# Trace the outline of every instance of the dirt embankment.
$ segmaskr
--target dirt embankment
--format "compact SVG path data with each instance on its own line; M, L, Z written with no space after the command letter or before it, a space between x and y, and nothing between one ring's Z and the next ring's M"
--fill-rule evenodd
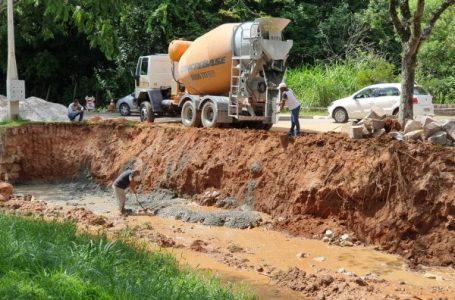
M200 202L219 203L236 201L236 206L245 205L274 216L276 227L297 234L309 236L320 233L329 226L335 230L339 227L352 232L360 239L368 243L380 245L384 250L400 253L414 262L435 265L455 265L455 150L423 144L399 143L388 138L352 141L338 134L314 134L292 139L275 132L264 132L231 129L217 130L176 128L169 126L116 124L110 122L99 124L61 124L29 125L8 130L2 134L0 150L0 177L6 173L16 181L57 180L88 173L100 183L110 184L123 167L134 164L143 170L143 189L147 190L158 187L171 189L182 195L190 195ZM215 199L206 199L207 191L217 191Z

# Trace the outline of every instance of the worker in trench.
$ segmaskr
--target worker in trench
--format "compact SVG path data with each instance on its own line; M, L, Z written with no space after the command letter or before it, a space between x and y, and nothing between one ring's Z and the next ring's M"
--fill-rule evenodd
M289 89L285 83L280 83L278 87L280 91L281 97L280 108L280 112L284 106L288 107L291 112L291 127L288 133L289 136L300 136L300 130L299 115L301 106L295 95L291 89Z
M130 209L125 209L126 195L126 189L129 188L133 193L137 194L136 187L140 182L140 171L136 169L132 170L128 169L120 174L114 182L113 185L114 193L118 202L120 213L125 216L133 211Z

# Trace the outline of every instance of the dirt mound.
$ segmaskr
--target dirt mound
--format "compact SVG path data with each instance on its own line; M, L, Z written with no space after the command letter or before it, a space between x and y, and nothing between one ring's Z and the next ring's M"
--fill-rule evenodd
M175 191L180 195L194 196L195 200L203 198L207 191L218 191L217 199L229 198L238 206L255 209L272 215L276 227L299 235L314 236L329 227L338 235L342 231L353 232L358 239L366 243L381 245L382 249L402 254L414 262L435 265L454 265L455 233L453 229L453 217L455 213L455 150L426 144L404 143L387 138L352 141L338 134L311 134L294 139L275 132L254 131L231 129L183 129L160 125L109 124L92 125L71 124L31 125L9 130L2 137L3 150L0 150L0 177L16 165L16 176L9 176L21 181L62 179L77 176L81 169L87 169L99 183L110 184L123 168L133 165L141 169L143 176L142 189L163 188ZM73 139L74 135L85 138Z

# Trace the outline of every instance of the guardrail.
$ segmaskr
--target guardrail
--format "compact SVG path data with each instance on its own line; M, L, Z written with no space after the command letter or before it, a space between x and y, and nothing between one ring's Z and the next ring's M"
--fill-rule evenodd
M455 104L434 104L434 111L436 115L441 115L450 116L455 115Z

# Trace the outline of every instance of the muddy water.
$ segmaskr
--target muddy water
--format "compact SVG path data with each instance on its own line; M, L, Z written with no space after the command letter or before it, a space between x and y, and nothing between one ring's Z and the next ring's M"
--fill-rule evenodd
M401 257L380 252L368 247L346 247L330 246L320 241L293 237L263 227L244 230L221 227L212 227L199 224L186 223L176 220L145 216L129 216L128 221L128 227L148 223L156 231L173 238L177 243L189 246L194 240L199 239L208 243L208 247L226 250L231 245L237 245L245 250L241 253L236 253L237 257L247 259L256 265L268 265L283 270L296 266L310 273L316 273L318 269L323 268L336 271L341 268L361 276L371 273L377 273L379 277L396 284L403 282L412 286L417 290L435 287L442 287L455 288L455 270L450 268L428 268L423 272L414 272L408 269L405 262ZM105 215L115 220L113 225L120 226L125 219L118 216L116 204L113 197L108 193L83 193L73 190L64 185L32 185L16 187L15 193L33 194L35 199L47 201L49 205L64 206L79 206L84 207L96 213ZM231 281L241 281L251 286L262 299L294 299L301 298L298 294L274 287L267 276L251 271L240 270L229 267L204 254L184 249L171 249L180 260L198 268L212 270L224 279ZM425 278L424 272L431 273L438 276L436 280ZM216 211L212 208L199 207L194 203L188 204L196 209ZM298 258L297 254L302 252L306 254L305 258ZM324 261L314 260L318 257L325 257Z

